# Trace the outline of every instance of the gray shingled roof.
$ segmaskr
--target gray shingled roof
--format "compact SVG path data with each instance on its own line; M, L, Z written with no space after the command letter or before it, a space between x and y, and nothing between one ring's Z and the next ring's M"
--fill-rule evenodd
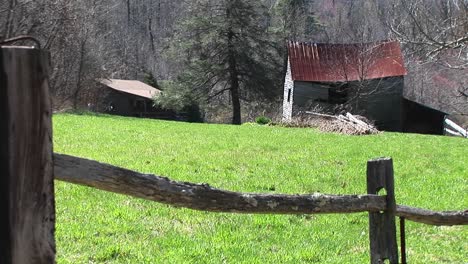
M155 88L140 81L134 80L107 79L100 79L99 82L112 89L130 94L131 94L146 98L151 99L156 95L160 93L161 91Z

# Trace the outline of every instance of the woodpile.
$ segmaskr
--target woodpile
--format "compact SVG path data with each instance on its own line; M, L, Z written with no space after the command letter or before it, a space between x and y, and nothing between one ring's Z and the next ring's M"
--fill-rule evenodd
M343 134L354 135L363 135L374 134L379 133L379 130L368 120L364 116L353 115L349 112L344 115L331 115L318 113L314 112L307 111L303 112L303 116L308 117L308 122L320 130L324 132L334 132Z

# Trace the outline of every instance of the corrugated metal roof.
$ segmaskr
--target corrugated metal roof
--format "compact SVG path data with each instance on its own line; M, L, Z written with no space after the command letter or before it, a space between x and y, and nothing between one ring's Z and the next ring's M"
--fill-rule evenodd
M151 99L156 95L160 93L161 91L155 88L140 81L134 80L107 79L100 79L99 82L103 84L112 89L123 92L135 95L146 98Z
M400 44L395 41L384 41L371 43L353 44L332 44L316 43L296 42L290 41L288 44L288 52L292 75L293 80L300 81L327 82L339 82L363 80L406 75Z

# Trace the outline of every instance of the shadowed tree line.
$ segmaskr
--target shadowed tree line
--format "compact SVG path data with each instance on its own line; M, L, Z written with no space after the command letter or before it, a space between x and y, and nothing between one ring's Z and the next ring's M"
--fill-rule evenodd
M231 123L241 123L246 107L255 105L278 109L282 89L286 58L285 44L287 39L320 42L347 43L369 42L386 39L397 39L401 41L409 74L406 79L406 96L417 101L448 112L468 113L467 47L468 3L462 0L405 1L401 0L352 1L340 0L268 0L258 1L236 0L162 0L150 1L112 0L54 1L7 0L0 2L0 39L27 34L40 40L43 46L51 51L53 66L50 85L56 109L67 107L78 108L88 102L97 103L101 94L95 82L96 78L144 79L149 75L164 90L162 96L155 101L163 107L176 109L195 105L206 111L218 107L232 112Z

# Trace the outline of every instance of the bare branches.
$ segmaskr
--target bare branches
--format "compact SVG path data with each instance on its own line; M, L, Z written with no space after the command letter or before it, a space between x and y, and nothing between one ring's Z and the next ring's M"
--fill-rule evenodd
M458 91L460 96L462 96L468 98L468 87L463 87L465 88L460 88Z
M394 37L398 39L403 45L408 72L405 82L405 96L410 99L449 113L468 113L468 104L465 99L464 92L468 84L468 2L457 0L448 1L438 0L433 1L417 0L412 1L398 0L393 0L391 7L382 16L386 18L386 25Z
M466 4L455 1L425 1L421 0L413 1L395 0L393 7L393 14L389 18L387 23L391 31L401 42L410 44L412 50L416 51L427 60L434 61L443 61L445 66L451 68L462 69L468 67L468 8Z
M467 35L451 41L444 43L437 43L439 46L431 51L430 50L427 54L428 57L434 56L440 53L441 51L449 49L460 49L464 48L467 44L468 40L468 32ZM459 56L460 58L461 56L461 52Z
M0 38L0 45L3 44L9 44L21 41L25 41L26 40L34 42L36 44L36 48L40 49L41 47L41 45L39 41L35 38L30 36L24 35L23 36L19 36L7 39L1 40Z

